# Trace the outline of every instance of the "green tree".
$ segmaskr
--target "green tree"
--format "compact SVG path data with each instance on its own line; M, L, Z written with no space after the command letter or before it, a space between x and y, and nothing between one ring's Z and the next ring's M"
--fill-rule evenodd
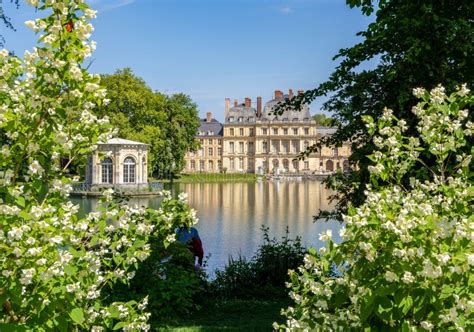
M353 173L328 180L328 182L345 190L340 190L338 212L345 211L349 202L359 206L365 199L364 191L369 180L368 167L371 161L366 157L374 151L374 145L370 142L365 124L362 120L365 115L369 115L376 119L380 117L385 106L392 109L396 117L406 119L410 134L416 134L414 117L410 114L410 110L415 104L415 99L411 93L413 88L421 86L431 89L441 83L448 91L463 83L467 83L471 89L474 76L474 29L473 25L474 9L474 2L469 0L347 0L348 6L361 8L365 16L375 12L375 21L368 26L367 30L357 33L363 40L352 47L341 49L334 59L341 61L328 80L314 89L292 99L286 107L297 108L304 103L308 103L321 96L330 96L323 106L323 110L329 113L342 124L334 135L323 140L320 144L339 145L346 141L353 141L351 163L358 166ZM317 150L321 146L312 146L308 153ZM366 69L372 62L377 62L371 69ZM424 162L430 164L431 160L423 159ZM353 182L361 185L352 186Z
M335 127L339 125L339 122L333 118L328 116L327 115L322 113L319 113L312 116L313 120L317 122L315 123L319 126Z
M118 129L118 135L123 138L135 140L150 144L150 155L149 162L152 174L158 176L163 176L165 172L177 173L184 167L184 154L189 150L193 150L196 144L194 139L199 123L197 107L188 96L181 94L168 96L158 92L153 92L151 88L147 86L143 79L136 76L130 68L121 69L110 75L102 75L102 84L107 88L108 98L112 101L106 106L96 111L101 115L109 115L112 124Z

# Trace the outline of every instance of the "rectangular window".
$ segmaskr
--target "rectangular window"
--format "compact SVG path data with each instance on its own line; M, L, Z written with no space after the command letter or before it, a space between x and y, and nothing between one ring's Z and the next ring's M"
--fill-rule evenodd
M298 128L293 128L293 135L298 135Z
M212 145L213 144L213 140L211 139L209 139L208 142L209 145Z
M309 161L305 161L304 164L304 168L305 170L309 170Z
M309 128L304 128L304 133L305 135L309 135Z
M113 166L112 162L103 162L102 165L102 183L113 183L113 179L112 177L113 172L112 168Z
M218 156L221 156L222 154L222 149L220 146L218 149Z
M244 169L244 160L243 158L239 158L239 169L242 170Z
M239 153L244 153L244 142L239 142Z
M204 160L201 160L200 163L200 171L204 171L205 165L205 164Z
M195 170L195 162L193 159L190 163L190 168L191 170Z
M234 147L234 142L229 142L229 151L230 153L234 153L235 152Z
M267 135L267 128L262 128L262 135Z
M222 162L223 161L219 160L217 162L218 167L218 171L222 171Z
M244 129L242 128L240 128L239 132L240 136L244 136Z
M208 156L213 156L213 149L214 148L210 147L208 149Z
M208 162L208 169L209 171L213 171L213 167L214 169L213 165L213 161L211 160L209 161Z
M338 149L336 148L332 148L332 155L337 157L338 155Z
M274 135L278 135L278 128L273 128L273 133Z
M254 128L249 128L249 136L254 136Z
M234 128L230 128L229 131L230 136L234 136Z
M262 144L263 152L266 153L268 152L268 143L266 141L262 142Z
M234 162L234 158L230 158L230 169L233 170L234 170L235 167Z
M288 130L289 129L285 128L284 127L283 132L284 135L288 135Z
M253 153L254 151L254 144L253 142L249 142L248 145L248 152Z

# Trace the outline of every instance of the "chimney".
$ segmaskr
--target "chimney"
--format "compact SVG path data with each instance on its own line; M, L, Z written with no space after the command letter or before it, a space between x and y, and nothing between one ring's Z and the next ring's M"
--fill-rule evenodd
M260 117L262 113L262 98L263 97L259 96L257 98L257 117Z
M300 97L303 93L303 90L301 89L298 90L298 94Z
M206 122L209 123L212 121L212 114L211 112L207 112L206 115Z
M231 104L230 99L231 98L225 98L225 110L226 114L228 112L230 108L230 102Z
M293 89L289 89L289 99L291 100L294 96L294 94Z
M251 99L248 97L246 97L245 100L245 107L249 107L247 108L251 107Z
M236 99L234 99L234 107L238 107L238 100Z
M283 97L283 92L279 90L275 90L275 99Z

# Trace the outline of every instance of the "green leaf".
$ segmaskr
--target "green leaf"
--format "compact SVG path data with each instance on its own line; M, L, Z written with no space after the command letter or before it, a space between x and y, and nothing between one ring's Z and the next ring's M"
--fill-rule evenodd
M84 314L82 309L80 308L74 308L70 313L69 315L74 322L78 324L82 324L84 321Z
M118 330L124 327L127 324L124 322L118 322L113 328L113 330Z

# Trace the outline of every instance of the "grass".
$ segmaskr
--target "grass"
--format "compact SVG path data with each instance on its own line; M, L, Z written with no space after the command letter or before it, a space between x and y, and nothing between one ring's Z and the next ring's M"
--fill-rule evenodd
M273 331L272 324L276 321L281 324L285 319L280 314L281 309L287 307L292 302L287 298L279 298L267 301L255 300L217 300L202 307L200 310L186 316L181 317L175 321L164 326L152 327L153 331L239 331Z
M173 182L185 183L214 182L255 182L257 178L257 174L250 174L242 173L244 174L225 173L196 173L192 174L180 174L177 178L173 179ZM171 180L158 180L158 181L167 183Z

